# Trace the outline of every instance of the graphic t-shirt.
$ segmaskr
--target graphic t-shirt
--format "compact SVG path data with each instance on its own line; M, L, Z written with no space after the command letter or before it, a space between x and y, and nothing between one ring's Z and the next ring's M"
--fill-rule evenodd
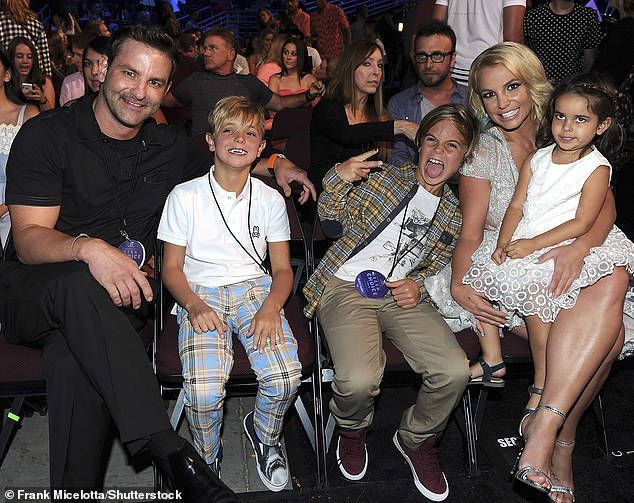
M353 281L360 272L367 270L378 271L389 280L401 280L420 263L426 239L426 235L440 201L439 197L428 192L420 185L416 193L409 203L379 235L367 246L344 263L335 274L336 277L345 281Z

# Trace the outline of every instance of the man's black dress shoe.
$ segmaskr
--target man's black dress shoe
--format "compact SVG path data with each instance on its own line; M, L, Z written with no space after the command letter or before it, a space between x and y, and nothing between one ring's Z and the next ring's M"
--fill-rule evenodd
M155 463L159 469L167 478L173 490L182 492L182 502L187 503L236 503L240 501L234 492L225 485L212 471L207 464L196 452L190 443L185 441L182 447L165 458L154 456Z

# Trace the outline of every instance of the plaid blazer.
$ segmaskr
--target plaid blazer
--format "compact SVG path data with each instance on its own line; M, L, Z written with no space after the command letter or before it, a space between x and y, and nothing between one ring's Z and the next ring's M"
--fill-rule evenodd
M43 74L47 76L52 76L52 69L48 44L47 37L43 27L40 21L36 19L29 19L26 24L22 25L11 19L6 12L0 12L0 44L7 48L12 39L18 36L23 36L31 40L37 51L38 63Z
M415 174L415 167L411 162L399 167L383 164L382 169L371 174L367 180L354 184L341 179L333 167L327 172L323 180L324 190L319 199L318 212L321 220L335 220L342 225L342 237L332 244L305 286L303 290L308 302L304 312L307 317L312 317L327 283L337 270L352 256L369 244L398 214L415 194L418 184ZM458 200L445 184L436 216L428 233L421 263L406 276L418 283L421 293L421 301L429 301L429 296L424 286L424 279L435 274L450 262L461 228L462 216L458 207Z

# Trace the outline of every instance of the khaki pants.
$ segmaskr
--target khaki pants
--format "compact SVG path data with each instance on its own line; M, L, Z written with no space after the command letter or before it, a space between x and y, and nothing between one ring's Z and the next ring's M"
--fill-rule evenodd
M381 299L368 299L359 294L352 283L333 277L325 289L317 310L335 367L335 377L332 385L333 397L329 406L340 427L351 429L368 427L372 424L374 399L379 393L386 360L382 345L382 332L401 351L412 369L422 377L422 384L415 404L403 413L399 429L402 440L408 447L415 449L428 437L445 429L448 419L463 393L469 378L468 360L453 334L440 315L430 304L423 302L412 309L400 309L390 294Z

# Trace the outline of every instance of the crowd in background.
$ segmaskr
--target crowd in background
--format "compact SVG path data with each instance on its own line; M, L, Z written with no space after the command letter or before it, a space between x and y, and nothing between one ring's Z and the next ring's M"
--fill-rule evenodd
M197 68L189 60L183 64L191 71L204 68L202 49L201 12L218 12L223 9L254 6L214 3L211 10L192 2L178 4L177 15L169 1L148 0L137 3L123 2L68 2L52 0L29 7L29 0L3 0L0 41L6 50L15 36L27 37L20 54L33 61L32 71L20 75L25 84L25 97L36 103L41 111L65 104L79 96L84 84L77 73L83 69L83 54L91 36L108 36L121 26L138 23L157 24L178 41L182 56L198 61ZM235 64L236 73L251 73L268 85L270 76L283 74L283 47L288 38L300 38L308 53L304 63L314 78L327 82L331 77L344 48L353 40L367 39L375 42L381 50L384 65L383 88L386 99L413 82L412 66L407 56L416 27L432 16L434 1L419 2L370 18L367 5L360 5L354 15L348 19L341 8L325 0L318 0L314 12L305 12L298 0L262 3L256 15L256 31L234 34L240 46ZM555 32L545 14L545 1L529 1L520 40L516 37L507 39L526 42L536 53L546 68L547 76L554 84L566 76L594 66L614 77L616 86L625 80L634 61L634 51L629 43L620 44L631 32L628 13L620 16L614 5L604 9L602 18L585 8L579 23L571 19L566 44L554 43L547 34ZM467 81L458 74L470 59L464 59L469 51L481 52L480 41L467 48L458 36L457 62L451 75L463 85ZM172 114L177 125L185 124L188 116L186 111L184 120L179 114ZM404 33L397 32L396 19L405 20ZM614 62L611 56L620 43L619 61ZM72 79L62 88L62 80L72 75ZM452 27L458 32L469 27ZM280 83L273 79L276 90ZM69 85L75 89L69 95ZM181 71L180 78L188 76Z

